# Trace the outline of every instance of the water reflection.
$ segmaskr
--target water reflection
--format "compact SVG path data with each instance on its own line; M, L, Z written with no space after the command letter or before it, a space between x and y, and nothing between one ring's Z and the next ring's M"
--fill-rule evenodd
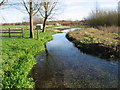
M104 59L102 59L86 54L83 53L75 47L74 47L73 43L69 42L65 37L66 33L66 31L62 31L65 33L61 33L53 35L53 37L54 39L46 44L47 52L47 54L45 50L42 55L38 55L36 58L37 62L38 62L36 66L33 69L31 75L34 79L36 83L36 88L117 88L118 86L118 76L120 75L118 72L118 64L119 66L118 62L108 61ZM67 33L69 31L68 29ZM70 29L73 30L75 29Z

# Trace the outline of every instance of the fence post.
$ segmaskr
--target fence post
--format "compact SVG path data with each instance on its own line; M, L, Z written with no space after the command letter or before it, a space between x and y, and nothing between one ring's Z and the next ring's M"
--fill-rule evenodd
M9 30L9 37L11 37L10 32L10 27Z
M37 39L39 39L39 33L37 29Z
M24 28L20 29L22 30L22 37L24 37Z

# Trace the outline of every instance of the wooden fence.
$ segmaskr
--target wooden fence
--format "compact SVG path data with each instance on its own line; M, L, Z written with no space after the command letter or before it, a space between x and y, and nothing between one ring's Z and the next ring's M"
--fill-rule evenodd
M24 37L24 29L22 28L9 28L5 29L0 29L1 37Z

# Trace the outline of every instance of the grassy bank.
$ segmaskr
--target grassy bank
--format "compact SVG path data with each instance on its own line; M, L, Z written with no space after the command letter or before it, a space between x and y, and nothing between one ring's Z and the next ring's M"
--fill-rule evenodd
M28 76L33 66L34 65L36 64L35 59L35 57L36 55L41 53L45 49L44 47L45 43L52 39L51 35L55 33L56 32L50 31L48 31L44 33L39 32L39 36L40 36L39 40L37 40L37 37L34 38L36 39L32 39L28 38L29 36L29 32L27 31L25 31L25 37L23 38L17 38L12 37L10 38L4 37L0 38L2 39L2 68L1 72L3 76L2 75L3 79L2 85L3 83L3 88L33 88L34 86L34 84L33 79ZM35 31L35 36L36 36L36 32Z
M75 43L75 46L81 49L81 51L97 56L104 58L117 60L120 59L118 48L119 46L119 42L120 36L117 34L113 33L109 33L104 31L91 28L85 28L87 29L83 29L70 32L67 34L67 38L74 43Z

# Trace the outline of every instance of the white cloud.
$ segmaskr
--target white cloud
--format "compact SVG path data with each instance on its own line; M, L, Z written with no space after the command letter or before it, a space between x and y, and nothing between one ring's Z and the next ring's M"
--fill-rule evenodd
M55 17L56 20L80 20L87 16L88 16L91 11L91 10L95 10L96 6L95 3L96 5L96 1L98 2L98 7L106 9L107 7L107 9L112 8L116 8L117 6L117 4L119 0L90 0L89 1L87 0L64 0L66 1L62 0L60 1L64 4L63 7L64 9L62 10L61 8L62 14L61 12L58 16L58 13ZM3 22L5 22L6 19L6 23L7 22L19 22L23 21L23 19L26 15L25 13L21 13L21 12L12 8L8 9L6 10L8 11L4 10L0 12L0 13L5 19L5 20L1 17L0 18L0 23Z
M79 9L79 10L83 8L82 7L76 6L72 7L70 7L69 10L74 12L74 9L75 11Z
M73 12L72 10L71 12L72 8L68 10L70 11L67 11L61 15L56 15L55 18L59 20L81 20L89 14L87 14L88 12L87 11L81 12L81 10L79 9L74 9L77 7L73 8Z
M23 13L22 13L18 10L13 9L9 11L9 10L3 12L2 10L0 13L1 13L0 18L0 23L5 23L18 22L22 22L23 18L25 17Z
M62 0L66 2L64 3L68 3L79 2L119 2L119 0Z
M106 5L101 5L101 8L115 8L119 6L116 4L104 4Z

